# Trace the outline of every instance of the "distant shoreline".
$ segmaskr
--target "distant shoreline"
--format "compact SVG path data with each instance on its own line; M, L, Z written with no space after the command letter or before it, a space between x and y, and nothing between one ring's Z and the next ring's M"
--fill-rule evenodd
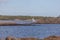
M0 20L31 20L33 18L37 21L36 24L60 24L60 17L49 17L37 16L0 16Z

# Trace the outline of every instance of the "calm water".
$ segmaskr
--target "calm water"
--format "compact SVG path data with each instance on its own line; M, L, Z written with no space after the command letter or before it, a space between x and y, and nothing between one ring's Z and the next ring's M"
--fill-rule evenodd
M60 24L39 24L41 25L33 26L0 26L0 37L5 37L9 36L20 37L20 38L23 37L31 37L42 38L47 37L52 35L56 35L59 36L60 34Z

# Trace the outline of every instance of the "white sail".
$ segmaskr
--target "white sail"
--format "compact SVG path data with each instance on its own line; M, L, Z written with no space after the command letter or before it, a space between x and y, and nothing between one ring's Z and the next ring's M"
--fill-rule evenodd
M37 21L33 18L32 17L32 22L36 22Z

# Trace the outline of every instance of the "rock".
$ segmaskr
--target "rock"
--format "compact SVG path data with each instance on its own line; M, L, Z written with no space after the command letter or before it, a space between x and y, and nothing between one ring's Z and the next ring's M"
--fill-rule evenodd
M5 40L15 40L15 38L10 36L8 38L7 36Z
M46 40L60 40L60 36L50 36L46 38L43 39Z

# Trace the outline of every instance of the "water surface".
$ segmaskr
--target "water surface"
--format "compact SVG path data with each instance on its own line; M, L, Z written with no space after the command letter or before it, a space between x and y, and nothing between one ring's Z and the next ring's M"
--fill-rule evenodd
M55 35L60 36L60 24L40 24L36 26L0 26L0 37L4 37L11 36L22 38L23 37L30 37L43 38L53 35Z

